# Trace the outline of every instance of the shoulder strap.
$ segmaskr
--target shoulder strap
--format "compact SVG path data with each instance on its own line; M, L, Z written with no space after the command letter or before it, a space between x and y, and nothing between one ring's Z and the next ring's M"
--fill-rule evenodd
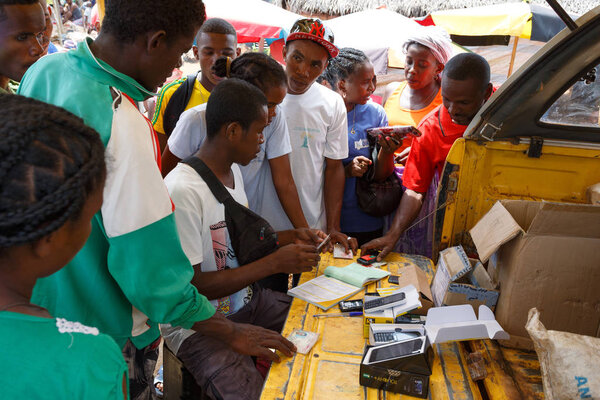
M192 156L183 160L182 162L187 164L193 168L204 180L217 200L221 203L225 203L225 201L229 199L233 199L231 195L224 186L202 160L197 157Z
M196 78L195 74L187 76L184 82L177 88L169 100L165 109L163 117L163 127L167 136L170 136L175 127L180 116L184 111L192 95Z

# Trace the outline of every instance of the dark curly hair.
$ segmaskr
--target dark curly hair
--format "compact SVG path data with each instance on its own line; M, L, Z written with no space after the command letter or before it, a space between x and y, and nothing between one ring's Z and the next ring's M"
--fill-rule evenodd
M370 62L369 58L360 50L353 48L347 48L349 47L340 49L338 56L331 60L329 66L335 69L335 72L339 78L337 79L346 79L354 73L358 67L366 63Z
M38 3L38 0L0 0L0 22L4 20L6 18L6 14L4 10L5 5L6 6L19 5L29 5Z
M16 95L0 95L0 108L4 111L0 120L0 198L0 249L33 242L57 230L68 220L78 218L88 197L103 181L105 174L104 147L97 132L84 124L82 120L64 109L32 99Z
M218 58L212 68L216 76L223 77L237 78L253 84L264 92L273 87L285 86L287 81L285 72L282 67L277 61L263 53L253 52L248 52L232 60L228 72L227 69L227 57L222 57Z
M101 31L112 35L124 42L132 42L140 35L150 32L161 30L165 30L168 41L184 35L192 36L207 18L202 0L105 0L105 16L102 23Z
M267 106L267 100L263 92L257 87L248 82L236 78L226 79L217 84L211 93L206 108L207 139L212 139L217 136L222 126L229 123L236 122L240 124L244 130L247 130L253 122L257 120L262 108Z

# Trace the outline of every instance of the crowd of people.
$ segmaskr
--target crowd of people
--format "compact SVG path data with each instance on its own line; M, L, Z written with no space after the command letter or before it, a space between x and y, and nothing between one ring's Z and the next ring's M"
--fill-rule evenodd
M152 398L155 394L153 374L161 338L186 366L209 399L258 399L264 378L257 364L280 359L272 349L291 357L296 347L280 334L291 302L285 292L300 274L319 265L318 245L330 234L326 252L336 243L353 252L379 250L379 260L395 249L428 255L426 237L433 227L425 220L419 251L402 247L406 235L436 188L448 152L492 92L488 62L472 52L452 56L450 37L434 28L424 28L406 42L406 81L386 90L383 107L371 100L377 84L372 64L361 50L335 47L334 34L318 19L300 19L291 27L283 52L285 67L263 53L239 54L235 29L223 19L207 19L202 0L106 0L102 28L96 40L88 38L71 51L44 56L49 42L47 7L44 0L4 0L0 4L0 102L3 109L0 148L0 335L6 344L0 359L5 366L3 394L8 398ZM405 190L394 216L376 217L363 211L357 201L356 184L370 170L377 183L397 174ZM422 133L410 143L396 133L369 139L367 128L412 124ZM191 47L200 66L199 72L161 87ZM149 116L140 105L156 95L156 107Z

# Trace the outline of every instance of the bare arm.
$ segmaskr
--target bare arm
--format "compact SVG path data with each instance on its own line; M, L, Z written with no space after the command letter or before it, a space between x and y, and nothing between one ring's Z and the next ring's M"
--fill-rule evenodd
M174 155L170 150L168 144L166 144L164 149L161 160L161 171L163 178L173 169L174 169L177 164L181 159ZM158 135L167 137L165 135Z
M344 246L346 251L351 247L356 251L356 241L349 241L347 236L341 233L340 222L342 204L345 181L345 171L341 160L337 160L326 158L325 174L324 181L324 197L327 226L327 232L331 234L331 243L339 242Z
M378 261L384 258L393 248L400 237L415 219L418 215L421 209L423 202L423 194L407 189L404 193L390 229L383 237L372 240L361 247L361 254L365 254L368 250L377 249L382 251L378 257Z
M287 356L292 356L296 349L294 345L275 331L265 329L261 327L248 324L235 323L229 320L217 311L211 318L197 322L193 325L192 329L205 335L214 338L230 345L234 351L243 354L257 356L270 360L279 362L280 360L277 354L269 350L270 347L279 350Z
M273 182L279 199L284 210L291 222L294 228L308 228L308 224L303 213L298 195L296 186L291 171L288 154L269 160Z
M215 299L230 295L261 279L276 273L300 273L310 271L312 267L317 265L319 261L319 256L314 245L296 244L291 244L280 248L275 252L254 262L239 267L217 271L201 272L201 264L197 264L193 267L195 272L192 282L199 292L209 299Z

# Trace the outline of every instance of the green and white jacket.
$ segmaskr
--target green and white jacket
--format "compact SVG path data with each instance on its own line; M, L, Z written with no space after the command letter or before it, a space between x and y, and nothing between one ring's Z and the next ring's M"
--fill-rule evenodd
M107 175L102 208L92 221L92 232L84 247L66 267L49 277L37 281L31 301L49 309L52 315L99 328L101 332L111 335L122 348L129 338L139 349L159 338L158 322L189 328L196 322L210 318L215 313L214 306L190 284L194 272L181 247L173 212L174 208L158 168L160 161L159 147L150 121L139 112L137 102L154 95L133 79L119 72L94 56L88 45L93 42L89 38L72 51L43 57L28 70L19 89L19 94L60 106L79 116L90 126L98 131L106 148Z

